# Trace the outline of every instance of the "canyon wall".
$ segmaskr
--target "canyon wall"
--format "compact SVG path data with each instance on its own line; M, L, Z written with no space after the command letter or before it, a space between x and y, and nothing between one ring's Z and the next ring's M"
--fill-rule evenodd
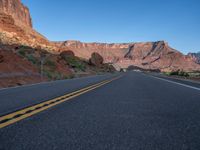
M90 58L90 57L93 52L97 52L98 53L104 57L104 62L111 63L116 62L119 58L123 58L126 53L127 53L127 49L128 49L130 44L128 43L124 43L120 44L114 43L110 44L106 43L85 43L78 41L65 41L63 42L55 42L56 45L59 49L59 51L70 50L71 50L79 57L86 59Z
M66 41L64 42L59 42L55 43L57 47L59 47L59 51L72 50L75 54L77 56L85 59L89 59L92 53L95 52L99 53L104 59L104 63L110 63L114 65L118 69L122 68L126 68L132 65L140 67L146 69L154 70L158 69L162 71L171 71L181 69L179 70L191 71L200 70L200 65L195 62L191 56L186 56L174 49L169 46L167 42L163 41L152 42L120 43L122 44L116 43L110 43L112 44L104 43L85 43L78 41Z
M192 57L195 62L199 64L200 64L200 52L196 52L198 53L188 53L188 56Z
M16 24L20 26L23 25L23 26L32 27L32 23L29 11L29 9L21 3L21 0L0 0L0 12L2 12L6 14L11 15L15 21Z
M6 44L13 45L13 44L29 46L35 48L39 47L43 49L55 52L56 48L51 42L42 35L36 31L32 28L32 23L30 13L28 8L21 3L21 0L0 0L0 41L2 44Z

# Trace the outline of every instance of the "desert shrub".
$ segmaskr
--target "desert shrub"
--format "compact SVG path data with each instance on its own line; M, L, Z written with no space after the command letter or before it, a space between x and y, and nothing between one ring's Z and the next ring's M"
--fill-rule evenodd
M189 74L187 72L181 71L179 72L179 76L188 77L189 77Z
M163 74L169 76L171 73L172 72L163 72Z
M28 60L29 61L33 63L33 64L37 64L38 60L32 55L27 55L26 57Z
M54 80L58 80L62 79L62 74L58 72L54 72L53 74L53 78Z
M22 46L24 45L17 47L18 51L17 52L18 54L24 57L28 54L32 54L34 51L35 50L27 46Z
M53 80L58 80L62 79L62 74L59 72L54 71L50 70L44 70L44 76L48 77L48 79Z
M83 63L78 59L75 57L69 57L64 60L69 64L67 65L69 65L73 68L83 71L85 71L86 67L84 63Z
M194 72L192 72L188 73L190 77L200 77L200 72L196 71Z
M43 75L49 78L47 79L52 79L52 73L49 71L48 70L44 70L43 74L45 74Z
M50 60L46 60L45 65L46 65L52 68L53 69L57 68L56 67L56 63L54 61Z
M66 75L65 74L64 79L70 79L74 78L74 75L72 74L68 74L70 75Z
M179 75L179 71L173 71L168 74L170 75Z
M25 57L26 54L25 49L19 49L18 52L18 54L24 57Z
M181 71L179 70L171 72L170 71L169 75L175 75L185 77L189 77L189 74L188 73L183 71L182 69Z

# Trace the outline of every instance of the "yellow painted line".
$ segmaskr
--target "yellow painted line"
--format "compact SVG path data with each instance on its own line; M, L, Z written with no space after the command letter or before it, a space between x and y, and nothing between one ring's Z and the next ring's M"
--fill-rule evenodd
M99 83L86 87L79 90L62 96L37 104L20 110L6 115L1 117L0 118L0 129L7 126L17 122L21 120L29 117L47 109L64 102L90 91L102 86L111 82L121 77L115 77L115 78L108 80L103 81Z

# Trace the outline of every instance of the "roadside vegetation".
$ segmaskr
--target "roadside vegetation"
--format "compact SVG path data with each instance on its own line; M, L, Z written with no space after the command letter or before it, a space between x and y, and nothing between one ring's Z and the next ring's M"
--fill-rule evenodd
M189 72L185 72L182 70L176 70L178 71L166 72L162 73L168 76L174 76L188 78L193 78L200 79L200 71Z
M37 68L38 68L38 71L41 75L41 72L43 77L48 79L49 80L56 80L72 78L73 76L71 72L67 70L67 66L66 65L66 70L61 63L57 62L57 58L60 56L51 54L39 48L35 49L25 46L20 46L16 48L16 53L21 57L28 60L30 62ZM42 66L42 71L41 69Z
M38 69L38 73L42 74L43 77L49 80L72 79L70 78L86 76L94 74L101 74L107 72L115 72L115 68L112 65L103 63L103 57L97 53L93 53L91 56L90 60L84 60L80 58L75 56L75 55L72 51L68 50L64 51L59 54L52 54L40 48L33 48L25 46L15 46L15 51L18 55L24 59L28 60L30 62Z
M83 61L82 63L79 58L75 57L68 57L64 59L69 66L73 68L77 71L81 71L85 72L86 70L86 66Z

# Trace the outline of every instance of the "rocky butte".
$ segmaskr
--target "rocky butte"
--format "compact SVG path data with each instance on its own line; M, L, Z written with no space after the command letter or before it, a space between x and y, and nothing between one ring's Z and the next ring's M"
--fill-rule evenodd
M172 71L176 70L193 71L200 71L200 65L194 59L191 55L184 55L178 51L170 47L167 42L163 41L150 42L128 43L111 43L113 44L105 43L85 43L78 41L51 42L32 28L32 23L30 15L28 8L23 5L20 0L0 0L0 42L4 44L17 44L29 46L35 48L39 47L48 51L52 53L60 53L63 51L69 50L73 51L76 56L89 60L90 57L93 52L99 53L104 59L104 63L108 63L112 64L116 69L125 68L132 66L137 66L141 68L148 69L158 69L161 71Z
M34 48L39 46L40 48L51 50L56 48L52 46L52 45L47 39L32 28L32 23L30 13L28 8L21 3L21 0L0 0L0 42L3 44L8 44L12 45L13 44L26 45Z

